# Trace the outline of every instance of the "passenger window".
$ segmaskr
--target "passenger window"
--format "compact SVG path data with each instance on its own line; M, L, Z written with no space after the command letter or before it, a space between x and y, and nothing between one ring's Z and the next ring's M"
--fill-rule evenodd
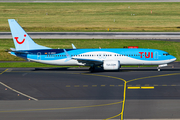
M163 55L164 55L166 56L171 54L167 53L163 53Z

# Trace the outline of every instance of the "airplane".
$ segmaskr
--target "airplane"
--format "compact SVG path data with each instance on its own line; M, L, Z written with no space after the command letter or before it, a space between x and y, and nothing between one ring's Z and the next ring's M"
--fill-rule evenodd
M167 64L172 62L176 60L176 57L175 57L164 51L156 49L145 49L132 46L130 47L132 48L109 48L105 49L101 48L97 49L78 49L72 44L73 49L54 49L47 47L39 45L32 40L31 38L23 29L17 22L15 19L8 19L9 24L11 32L15 46L15 48L9 48L11 49L10 54L24 59L28 61L36 62L46 64L64 66L90 66L89 70L94 71L97 66L101 67L105 70L119 70L122 64L123 65L159 65L158 69L161 67L167 66Z

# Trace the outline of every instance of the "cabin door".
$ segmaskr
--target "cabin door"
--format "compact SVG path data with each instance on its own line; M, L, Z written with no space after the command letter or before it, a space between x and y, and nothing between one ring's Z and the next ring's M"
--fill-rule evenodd
M38 52L37 55L37 60L41 60L41 52Z
M156 52L158 51L154 52L154 59L156 59L157 61L158 57L158 52Z

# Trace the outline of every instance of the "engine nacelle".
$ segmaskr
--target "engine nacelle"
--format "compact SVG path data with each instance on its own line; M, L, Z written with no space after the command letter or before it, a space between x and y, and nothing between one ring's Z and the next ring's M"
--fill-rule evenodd
M120 67L120 61L116 60L105 60L103 63L103 69L106 70L118 70Z

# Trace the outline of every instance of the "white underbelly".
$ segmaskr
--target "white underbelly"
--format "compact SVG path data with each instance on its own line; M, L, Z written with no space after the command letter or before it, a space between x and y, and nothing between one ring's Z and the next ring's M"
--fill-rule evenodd
M67 66L65 65L70 66L83 65L85 64L79 63L78 62L78 61L73 59L66 62L64 61L67 59L53 60L38 60L28 59L31 61L45 64L56 65L65 66Z

